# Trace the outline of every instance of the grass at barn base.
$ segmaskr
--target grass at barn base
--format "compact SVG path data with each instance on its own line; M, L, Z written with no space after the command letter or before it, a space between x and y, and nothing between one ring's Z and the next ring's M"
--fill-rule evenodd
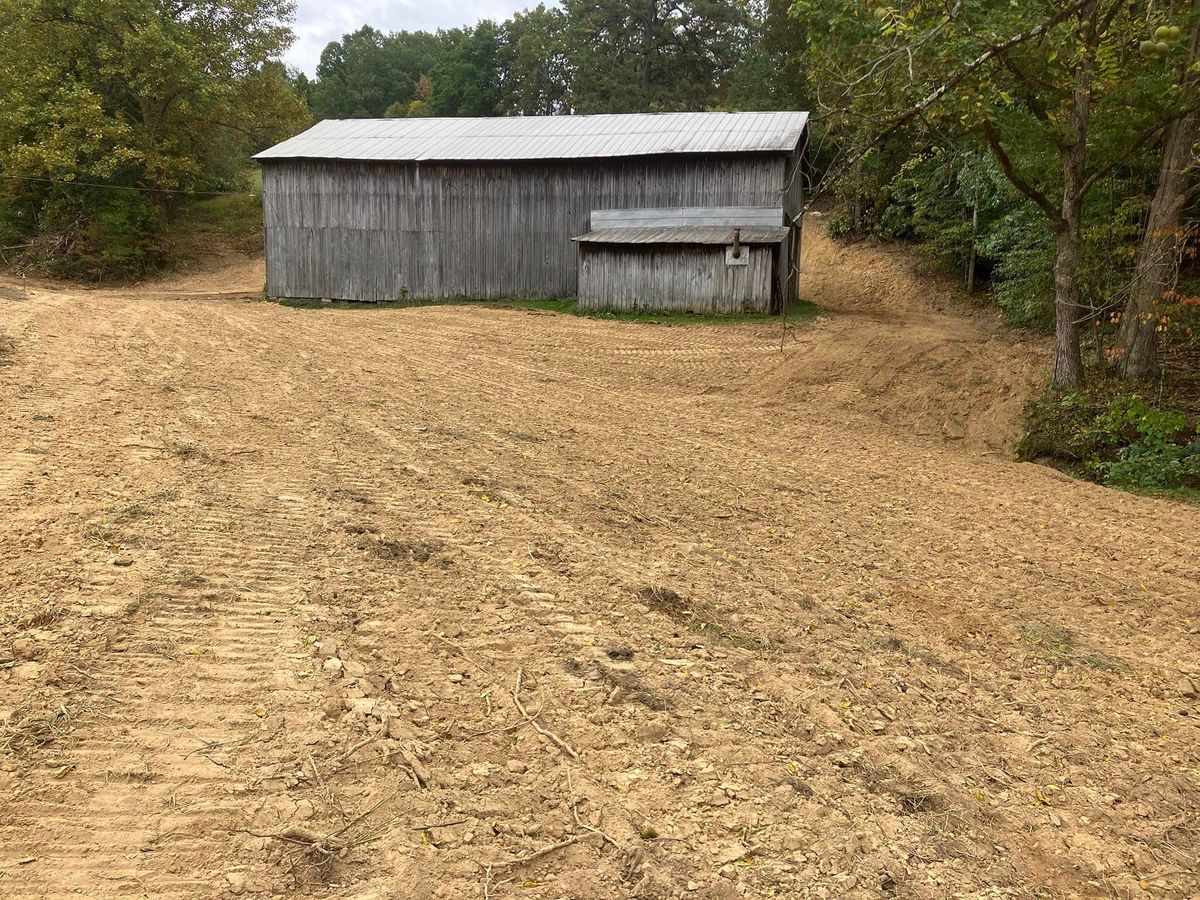
M289 308L304 309L377 310L386 309L401 309L431 306L476 306L488 308L531 310L615 321L670 325L761 323L778 321L779 315L755 313L717 315L643 310L626 311L604 310L580 310L576 299L522 299L478 300L462 298L368 302L312 299L268 298ZM818 306L808 301L794 301L788 308L787 317L791 322L815 318L819 314Z

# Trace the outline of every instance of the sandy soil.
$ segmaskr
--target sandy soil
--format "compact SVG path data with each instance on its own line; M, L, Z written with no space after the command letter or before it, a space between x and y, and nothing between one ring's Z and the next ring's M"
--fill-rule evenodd
M376 311L292 310L250 299L262 276L252 263L119 292L0 284L0 892L4 897L302 895L363 898L1186 897L1200 894L1199 509L1108 491L1008 458L1020 405L1039 375L1044 345L1010 333L896 252L831 246L814 228L806 243L807 294L832 314L783 338L778 327L656 327L472 307Z

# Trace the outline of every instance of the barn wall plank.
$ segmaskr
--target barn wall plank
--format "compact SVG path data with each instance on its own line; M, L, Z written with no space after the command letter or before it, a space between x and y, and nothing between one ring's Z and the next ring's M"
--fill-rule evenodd
M583 309L682 311L705 314L729 314L770 311L776 249L774 245L755 245L742 248L749 254L748 266L726 266L724 246L584 244L580 250L578 305Z
M275 296L379 301L402 297L433 298L559 297L576 295L578 282L578 248L571 238L587 232L592 209L740 206L780 207L785 189L786 157L748 155L725 157L677 157L500 165L283 160L264 163L264 205L268 292Z

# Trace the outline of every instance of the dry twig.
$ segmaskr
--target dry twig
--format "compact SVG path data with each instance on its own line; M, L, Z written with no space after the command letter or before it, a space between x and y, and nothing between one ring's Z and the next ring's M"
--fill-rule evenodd
M525 708L520 698L520 692L524 669L518 668L516 683L512 695L518 710L529 724L539 733L551 741L574 759L579 760L579 754L568 744L556 734L540 725L532 715Z

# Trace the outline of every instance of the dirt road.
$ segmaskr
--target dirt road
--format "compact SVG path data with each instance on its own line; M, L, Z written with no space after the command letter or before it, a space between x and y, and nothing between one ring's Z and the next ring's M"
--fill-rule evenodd
M806 248L808 294L834 312L785 338L774 327L661 327L481 308L295 311L248 297L262 282L256 265L124 291L81 291L4 282L0 301L0 896L189 897L303 895L363 898L1186 897L1200 893L1200 707L1200 510L1100 489L1006 457L1020 407L1040 368L1041 343L1013 336L893 255L868 247L836 249L813 231Z

